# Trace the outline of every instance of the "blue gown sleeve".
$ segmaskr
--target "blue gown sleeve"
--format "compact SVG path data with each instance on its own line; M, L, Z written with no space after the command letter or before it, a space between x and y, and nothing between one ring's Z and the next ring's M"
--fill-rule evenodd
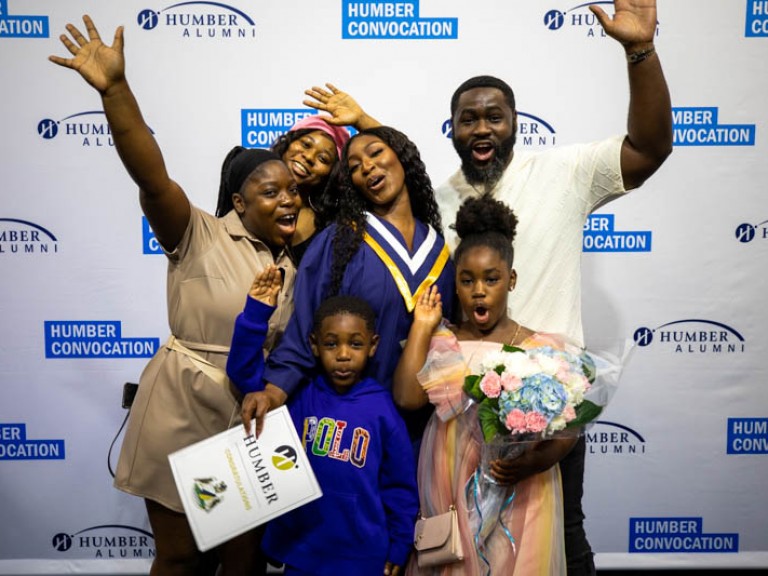
M243 312L236 317L231 346L227 361L226 370L229 377L242 394L263 390L264 384L262 379L265 364L263 346L267 336L269 319L276 308L254 299L248 296Z
M289 396L304 382L313 376L316 363L309 344L309 336L312 330L315 311L328 292L329 288L332 257L332 242L335 226L332 225L321 232L311 243L303 257L296 278L294 289L294 311L289 321L285 332L278 346L270 353L264 373L264 380L280 388Z

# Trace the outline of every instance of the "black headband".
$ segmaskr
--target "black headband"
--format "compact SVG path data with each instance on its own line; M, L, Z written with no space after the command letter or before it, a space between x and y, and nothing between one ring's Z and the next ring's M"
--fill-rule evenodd
M232 161L229 168L228 181L228 185L230 194L238 193L249 176L262 164L272 160L276 160L280 161L280 157L270 150L264 149L243 149Z

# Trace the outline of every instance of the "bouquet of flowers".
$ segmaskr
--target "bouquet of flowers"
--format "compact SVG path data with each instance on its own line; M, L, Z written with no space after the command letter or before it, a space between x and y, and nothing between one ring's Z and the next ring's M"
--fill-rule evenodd
M512 459L518 457L537 441L581 434L585 425L597 418L615 390L622 363L606 354L598 355L570 345L563 349L546 346L525 350L507 345L487 354L481 359L478 372L464 377L463 391L477 406L477 412L484 439L479 466L467 486L468 503L477 512L472 524L478 549L482 548L497 524L501 523L514 549L515 543L502 521L502 514L514 501L514 491L498 485L489 472L490 463L497 459Z
M526 440L551 438L555 433L568 428L572 429L594 420L603 408L584 398L595 379L595 365L590 355L583 353L579 355L547 346L526 350L505 345L501 350L487 354L481 361L480 373L466 376L463 391L478 404L478 413L485 442L490 442L498 435Z

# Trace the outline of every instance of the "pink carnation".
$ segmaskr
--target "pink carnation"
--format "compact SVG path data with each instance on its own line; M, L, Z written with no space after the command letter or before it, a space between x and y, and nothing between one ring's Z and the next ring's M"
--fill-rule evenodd
M488 371L483 377L480 383L480 387L484 394L489 398L497 398L500 396L501 388L501 377L494 371Z
M506 391L514 391L518 389L522 386L522 380L515 375L505 371L501 376L501 387Z
M563 358L557 358L558 366L557 372L555 376L560 382L568 382L571 377L573 373L573 367Z
M548 422L544 415L536 411L532 411L525 415L525 424L528 431L536 433L544 431L546 429Z
M526 431L526 416L524 412L519 409L514 409L506 415L505 424L507 428L514 433L522 433Z

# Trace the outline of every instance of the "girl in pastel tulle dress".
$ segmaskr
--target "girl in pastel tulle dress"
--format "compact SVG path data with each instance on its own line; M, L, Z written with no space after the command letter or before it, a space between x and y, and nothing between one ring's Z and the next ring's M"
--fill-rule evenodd
M483 523L477 511L473 482L481 457L482 434L476 410L462 391L464 377L475 370L484 354L507 344L526 349L544 346L563 347L559 337L538 333L520 324L508 316L507 296L515 287L517 276L513 266L513 242L517 220L510 207L487 196L467 199L457 214L456 230L461 241L454 255L456 267L456 287L464 318L457 326L449 326L442 320L441 296L434 287L419 300L404 351L395 373L393 393L396 402L402 409L416 409L430 402L436 407L423 436L418 468L421 516L428 517L446 512L453 504L458 511L463 560L449 564L420 568L415 552L408 565L407 574L470 576L493 575L553 576L566 573L563 530L563 503L560 473L557 464L573 447L577 438L557 439L534 442L517 458L491 462L490 472L497 484L503 487L505 503L490 534L480 528Z

